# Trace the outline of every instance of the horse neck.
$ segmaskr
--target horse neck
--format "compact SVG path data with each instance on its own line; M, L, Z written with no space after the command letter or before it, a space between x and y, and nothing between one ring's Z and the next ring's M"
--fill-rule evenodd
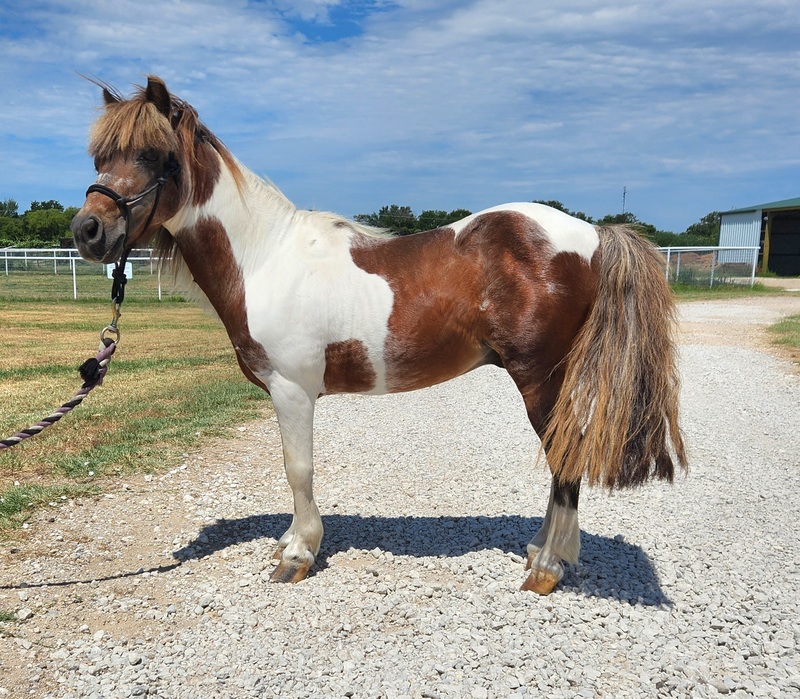
M185 193L186 203L172 219L164 224L174 238L181 252L188 248L202 244L202 240L197 240L197 229L218 223L223 228L238 259L257 262L288 235L296 213L295 207L275 186L259 177L238 162L233 160L236 173L217 155L219 169L210 176L204 171L192 172L191 191Z
M193 181L193 190L186 198L188 202L165 226L172 235L183 263L190 275L182 275L178 269L179 280L204 304L207 299L223 321L232 314L231 304L239 303L237 287L272 254L278 249L291 233L292 224L297 212L291 202L274 186L258 177L238 163L238 178L220 158L219 175L213 183ZM195 202L195 191L210 192L200 203ZM198 286L206 299L196 293Z

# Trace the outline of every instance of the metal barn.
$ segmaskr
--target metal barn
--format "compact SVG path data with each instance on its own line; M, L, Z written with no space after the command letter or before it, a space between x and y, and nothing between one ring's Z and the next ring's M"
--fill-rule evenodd
M800 275L800 197L789 199L741 208L721 213L720 246L760 246L759 268L784 276L793 276ZM720 262L743 262L735 256L748 253L739 253L735 251L720 252Z

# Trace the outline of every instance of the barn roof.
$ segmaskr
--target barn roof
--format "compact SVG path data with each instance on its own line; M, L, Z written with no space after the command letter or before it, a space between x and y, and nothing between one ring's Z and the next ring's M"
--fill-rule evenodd
M754 205L722 212L722 214L732 214L749 212L753 212L759 210L768 211L786 209L800 209L800 197L793 198L761 204Z

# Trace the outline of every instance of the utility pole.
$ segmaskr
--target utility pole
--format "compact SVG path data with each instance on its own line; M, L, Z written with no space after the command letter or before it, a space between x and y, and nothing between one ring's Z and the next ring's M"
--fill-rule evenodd
M624 214L626 211L626 201L627 187L623 186L622 207L622 213Z

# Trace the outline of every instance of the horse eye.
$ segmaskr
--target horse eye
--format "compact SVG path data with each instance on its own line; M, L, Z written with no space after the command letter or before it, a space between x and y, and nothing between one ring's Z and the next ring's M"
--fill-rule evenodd
M139 158L144 161L148 163L155 163L158 159L158 155L156 151L152 150L145 150L140 153Z

